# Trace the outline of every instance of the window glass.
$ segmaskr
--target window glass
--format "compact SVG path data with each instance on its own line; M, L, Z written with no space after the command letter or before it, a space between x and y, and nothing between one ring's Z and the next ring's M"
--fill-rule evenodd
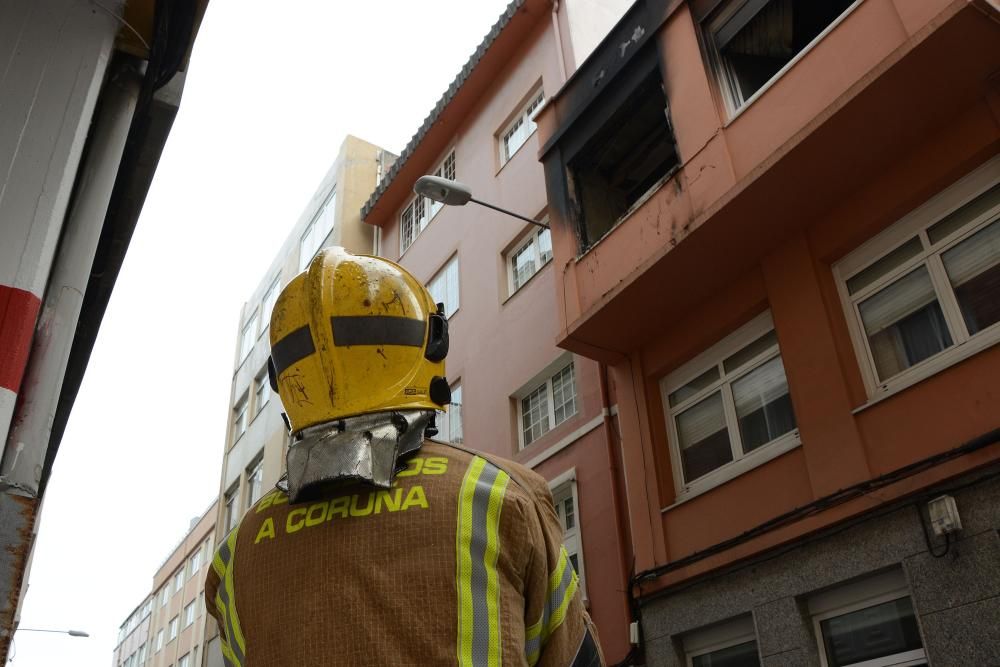
M443 204L417 195L406 207L400 215L400 250L401 254L412 244L416 237L442 208ZM433 175L451 180L455 180L455 154L452 150L438 168L434 170Z
M244 361L253 348L257 333L258 312L256 310L245 324L241 332L240 347L240 361Z
M553 400L553 426L558 425L576 413L576 395L574 381L574 368L571 364L555 375L551 380Z
M255 416L260 413L271 397L271 387L266 370L258 375L255 381Z
M905 597L821 621L820 626L829 667L843 667L896 654L905 653L921 649L922 645L910 597ZM884 666L895 663L883 662Z
M536 126L532 118L533 114L541 105L544 99L544 92L538 91L502 133L500 143L501 163L506 163L527 140L535 130Z
M736 110L767 83L799 53L803 50L852 4L855 0L744 0L725 3L712 19L709 30L718 61L721 82L731 108Z
M676 422L685 480L689 481L702 476L730 462L733 458L724 411L721 393L717 392L676 416Z
M448 421L449 425L448 440L453 443L463 443L462 412L462 388L460 384L452 388L452 396L448 414Z
M522 399L522 427L524 443L529 444L538 438L550 429L549 420L547 385L542 385Z
M942 261L962 314L968 332L971 336L1000 321L1000 221L996 221L942 254Z
M859 304L859 312L869 344L879 379L885 380L951 346L952 340L928 272L926 267L920 267Z
M280 292L280 283L276 279L269 288L262 301L262 322L261 326L262 330L268 329L272 312Z
M457 254L449 261L447 265L432 278L427 287L435 303L443 303L445 317L449 318L459 309L459 270Z
M261 459L249 468L247 472L248 492L248 508L252 506L260 498L262 489L262 478L263 472Z
M747 453L793 430L796 424L781 358L776 357L751 371L732 383L732 387L737 419L739 423L743 451Z
M540 229L532 232L525 242L508 255L508 270L510 275L511 293L515 292L523 285L552 258L551 237L550 229Z
M238 488L235 484L227 493L225 497L225 523L227 532L231 531L235 526L238 518L238 514L236 510L236 500L238 493Z
M236 443L246 430L248 418L247 417L247 397L244 395L234 408L233 437L232 442Z
M756 641L751 641L720 649L699 655L692 658L692 667L759 667L760 664Z
M577 401L574 364L570 363L551 376L542 384L520 399L519 404L521 427L521 446L526 446L577 413Z

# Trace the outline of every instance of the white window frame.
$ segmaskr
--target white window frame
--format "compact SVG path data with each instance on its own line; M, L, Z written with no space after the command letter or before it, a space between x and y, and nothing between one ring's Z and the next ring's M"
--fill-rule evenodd
M191 557L189 563L189 578L193 578L197 573L200 569L201 565L201 550L199 547Z
M154 653L158 653L163 648L164 642L164 630L162 627L157 634L156 643L156 647Z
M190 667L190 658L191 654L190 652L180 657L177 663L177 667Z
M725 390L734 382L765 363L781 356L779 344L772 346L731 371L726 372L721 367L724 360L774 329L771 311L765 311L705 351L676 369L660 381L662 408L668 431L668 445L675 487L676 502L696 496L730 480L800 445L801 441L798 427L787 433L759 446L748 453L744 453L731 389ZM733 460L689 482L684 481L682 460L674 417L717 391L720 386ZM675 406L669 405L669 395L709 370L713 366L720 366L720 378L705 388L686 398Z
M253 420L259 415L270 400L272 392L266 366L255 378L254 397Z
M335 187L327 196L321 206L300 235L299 244L299 272L303 271L323 246L323 243L333 230L335 225L335 219L337 192Z
M715 35L721 27L741 9L753 0L731 0L724 3L703 23L702 33L705 49L717 83L719 94L725 104L729 119L733 120L778 81L800 60L806 56L813 48L853 12L863 0L857 0L846 9L755 92L748 97L744 98L741 91L735 89L718 48Z
M439 411L437 421L439 431L438 439L447 442L459 444L463 442L462 417L462 386L460 381L456 381L451 386L451 401L448 407L448 411Z
M501 167L511 160L528 141L537 129L534 119L544 106L546 102L542 85L537 85L517 113L497 134L498 149ZM517 136L520 142L512 148L508 140L515 137L514 133L521 127L527 128Z
M821 622L825 620L903 598L911 597L902 570L895 569L841 586L813 596L808 601L807 606L812 617L814 637L817 646L821 667L829 667L822 633ZM925 648L920 649L851 664L846 667L907 667L927 662Z
M704 629L694 631L683 636L681 641L684 653L686 667L693 667L694 658L721 650L753 641L757 642L752 615L747 614Z
M174 590L174 595L182 590L186 581L184 574L186 569L183 564L180 569L175 573L174 578L174 584L173 588Z
M444 317L449 320L460 308L460 294L461 290L460 267L457 253L454 253L426 284L427 288L436 302L444 302ZM438 290L443 290L443 298L437 299L442 293Z
M573 355L563 355L514 395L516 402L517 429L519 449L523 449L539 441L558 426L568 421L580 413L580 395L577 385L577 372ZM541 434L530 442L526 442L523 424L523 400L543 387L546 394L549 426ZM553 386L553 379L566 369L572 367L574 407L573 412L565 415L561 421L555 422L555 410Z
M170 582L168 581L161 590L161 607L166 606L170 597Z
M252 351L257 338L257 331L259 315L259 309L254 309L251 315L245 323L241 331L240 340L239 363L242 364L248 357Z
M193 601L184 607L184 628L188 627L194 623L196 616L196 601Z
M943 253L995 221L1000 214L1000 204L966 223L962 228L931 245L926 231L940 220L1000 182L1000 156L984 164L905 216L849 254L834 265L833 272L856 354L871 404L925 379L997 343L1000 339L1000 321L970 336L953 290L941 259ZM951 346L883 381L878 378L858 309L860 302L883 289L900 277L922 266L926 266L953 343ZM847 281L914 237L920 236L923 250L852 295L848 292Z
M246 432L249 425L249 398L248 393L244 393L234 406L233 411L233 436L231 440L231 445L235 445Z
M416 194L407 204L400 213L399 224L400 255L401 257L444 206L440 203ZM455 180L456 165L455 148L450 148L431 175ZM409 232L406 231L407 219L409 219ZM417 210L423 211L421 215L417 218Z
M251 508L256 501L263 495L263 455L262 453L246 468L247 486L247 504L246 509ZM254 478L257 477L258 494L256 498L254 496Z
M269 330L270 318L275 304L280 293L280 280L277 276L272 282L262 299L260 311L261 313L260 332L259 337Z
M174 640L178 636L179 630L179 615L175 615L170 621L168 625L169 631L168 639L168 643Z
M237 525L241 514L237 509L239 505L239 487L238 483L234 483L224 495L224 507L223 511L224 515L223 519L226 524L224 530L227 535Z
M508 295L512 296L527 285L553 258L551 235L550 230L531 225L529 232L510 250L504 256L508 286ZM514 260L520 253L530 247L535 265L534 271L524 278L519 285L516 281L516 270L514 266ZM548 252L546 257L539 251L542 246L542 237L548 235ZM548 216L544 216L540 221L544 223L548 223Z
M580 507L575 467L552 479L548 484L557 515L564 532L562 541L568 555L576 555L577 558L579 585L583 599L587 601L586 574ZM571 498L575 513L574 526L571 530L566 528L564 514L559 510L560 504L566 500Z

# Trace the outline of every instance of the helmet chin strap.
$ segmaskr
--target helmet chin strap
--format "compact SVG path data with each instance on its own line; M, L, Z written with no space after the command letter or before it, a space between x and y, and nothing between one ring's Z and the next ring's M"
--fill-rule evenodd
M287 455L287 477L278 482L278 487L288 493L290 501L294 503L320 492L330 485L349 480L362 481L381 488L390 488L396 473L403 468L397 464L402 457L419 449L423 442L425 432L433 422L436 413L431 410L381 412L342 419L304 429L289 448Z

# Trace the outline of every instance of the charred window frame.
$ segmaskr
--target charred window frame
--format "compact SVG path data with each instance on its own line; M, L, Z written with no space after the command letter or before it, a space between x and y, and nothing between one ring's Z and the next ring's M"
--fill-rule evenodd
M581 253L590 248L640 204L674 172L679 162L669 117L669 105L664 91L655 40L645 45L584 113L563 146L563 151L571 214L576 224Z

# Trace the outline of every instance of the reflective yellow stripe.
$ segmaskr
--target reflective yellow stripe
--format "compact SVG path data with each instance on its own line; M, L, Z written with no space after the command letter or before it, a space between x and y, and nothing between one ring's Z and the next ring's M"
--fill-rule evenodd
M569 560L566 550L562 546L556 568L550 576L547 597L543 606L541 617L533 624L526 629L525 653L528 664L534 666L540 658L542 649L550 636L555 632L565 619L566 613L578 586L578 577Z
M245 658L246 646L236 610L232 561L237 539L238 525L227 537L217 551L212 562L212 567L219 579L219 587L216 592L214 603L223 621L220 635L222 652L226 664L232 667L241 667Z
M459 602L458 607L458 663L463 666L486 667L499 667L501 661L500 586L497 564L500 549L499 540L499 526L504 497L509 478L505 472L481 458L475 457L468 468L459 493L458 520L456 543L457 581Z

